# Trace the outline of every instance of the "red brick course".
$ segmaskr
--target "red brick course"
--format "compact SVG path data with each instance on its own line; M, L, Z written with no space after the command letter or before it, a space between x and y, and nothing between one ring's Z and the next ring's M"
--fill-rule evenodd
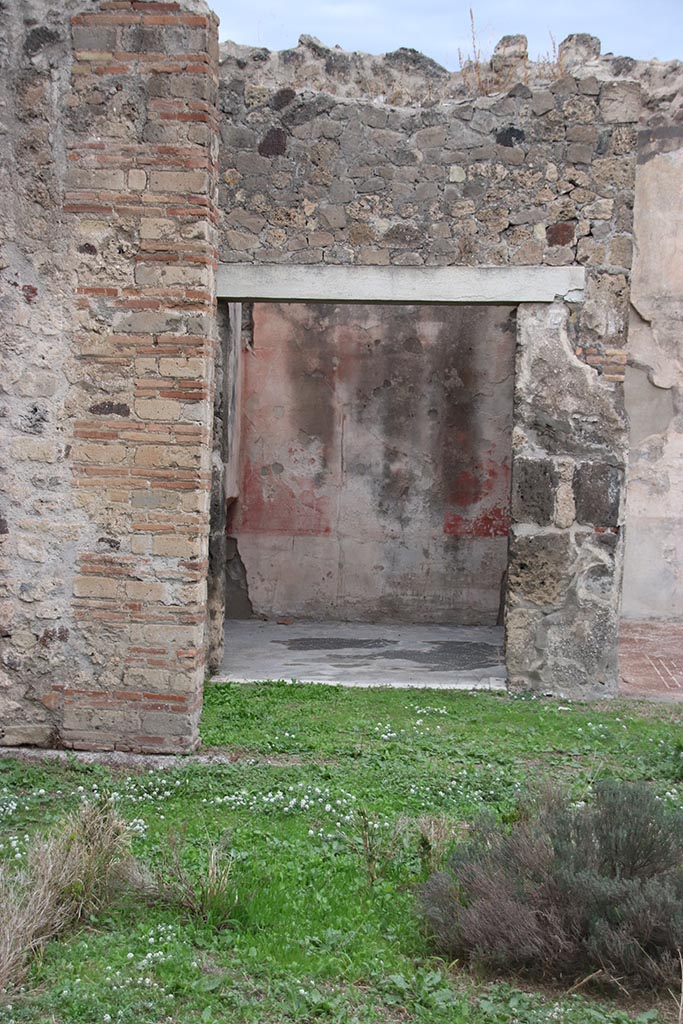
M89 230L114 228L128 243L115 262L82 261L75 295L82 320L72 338L85 375L105 393L115 384L115 394L91 405L97 411L74 420L73 483L90 513L94 538L116 534L122 550L104 554L83 544L74 585L73 611L100 664L91 688L55 686L45 701L63 710L62 743L72 748L177 751L195 746L205 661L204 618L210 474L210 434L215 324L217 118L215 108L217 41L215 19L182 10L182 4L115 0L71 19L75 38L71 108L92 118L90 130L81 127L69 137L67 158L70 169L63 210ZM108 76L115 81L121 103L143 96L144 116L109 120L102 90ZM163 224L163 237L154 238L157 223Z

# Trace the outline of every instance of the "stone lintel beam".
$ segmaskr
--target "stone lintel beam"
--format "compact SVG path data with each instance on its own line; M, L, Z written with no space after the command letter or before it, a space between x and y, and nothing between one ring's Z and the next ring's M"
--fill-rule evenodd
M551 303L557 298L579 302L583 297L586 270L579 266L428 267L297 266L287 265L218 264L217 297L230 300L291 301L437 303L490 304L505 303Z

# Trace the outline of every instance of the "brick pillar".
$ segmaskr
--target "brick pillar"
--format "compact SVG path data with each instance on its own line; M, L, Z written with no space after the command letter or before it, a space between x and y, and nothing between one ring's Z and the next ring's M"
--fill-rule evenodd
M207 558L216 303L215 299L217 122L217 19L199 1L111 0L72 17L73 63L66 124L67 182L64 203L78 276L76 318L70 340L78 359L78 380L73 382L73 496L89 523L78 544L72 608L83 638L91 683L54 685L53 702L62 708L61 739L70 748L176 752L196 745L204 675Z

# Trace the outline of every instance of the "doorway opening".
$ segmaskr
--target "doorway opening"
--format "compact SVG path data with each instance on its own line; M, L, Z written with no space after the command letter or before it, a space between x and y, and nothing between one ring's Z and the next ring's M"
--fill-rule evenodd
M509 534L516 312L515 304L258 302L224 305L221 318L223 341L218 376L216 429L223 503L225 654L216 668L216 677L237 680L281 678L360 685L505 686L502 619Z

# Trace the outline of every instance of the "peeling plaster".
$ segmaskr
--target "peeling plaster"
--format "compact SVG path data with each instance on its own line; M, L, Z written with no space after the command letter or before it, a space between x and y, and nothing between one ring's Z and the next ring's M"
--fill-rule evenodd
M680 510L683 485L683 242L683 133L678 126L640 134L634 218L635 244L629 335L629 361L625 381L625 397L630 423L630 447L626 509L627 520L623 599L623 613L626 618L680 620L683 616L683 517Z

